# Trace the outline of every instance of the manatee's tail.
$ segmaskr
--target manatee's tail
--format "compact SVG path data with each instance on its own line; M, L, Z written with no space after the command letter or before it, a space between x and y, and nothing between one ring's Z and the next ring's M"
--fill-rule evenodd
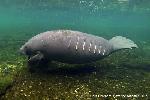
M132 40L128 39L125 37L119 36L115 36L117 37L113 37L113 38L109 40L110 44L112 44L114 50L124 49L127 48L132 49L133 48L137 48L138 47Z

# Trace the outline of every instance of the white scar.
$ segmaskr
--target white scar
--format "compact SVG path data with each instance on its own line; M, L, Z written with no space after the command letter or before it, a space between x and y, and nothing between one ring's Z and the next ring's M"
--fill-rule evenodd
M71 38L69 41L69 43L68 47L70 47L71 42Z
M83 44L83 51L85 48L85 41Z
M90 42L89 50L90 52L91 46L92 44Z
M78 48L79 40L79 36L77 39L76 47L75 45L76 51Z
M96 46L95 44L94 53L97 53L95 52L97 47Z
M48 39L51 39L51 36L48 36Z
M101 52L98 48L98 52L100 55Z
M105 53L105 48L103 54L104 56Z
M78 47L78 41L75 48L76 48L77 51Z
M95 44L95 49L97 49L97 46Z
M94 52L95 54L95 50L94 48Z

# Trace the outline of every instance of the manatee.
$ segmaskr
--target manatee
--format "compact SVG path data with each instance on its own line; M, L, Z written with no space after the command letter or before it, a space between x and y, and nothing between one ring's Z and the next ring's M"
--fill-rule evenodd
M137 48L138 46L132 41L131 40L121 36L116 36L109 40L107 40L102 37L96 36L89 34L77 31L69 30L55 30L53 31L49 31L41 33L33 37L20 48L20 52L23 54L28 56L28 62L37 61L37 62L42 60L42 59L50 61L52 61L52 60L61 62L65 63L78 64L87 63L102 59L114 52L122 49L126 49Z

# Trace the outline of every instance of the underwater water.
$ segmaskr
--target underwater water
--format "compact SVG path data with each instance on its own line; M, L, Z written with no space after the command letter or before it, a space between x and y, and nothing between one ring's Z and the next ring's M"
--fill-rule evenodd
M39 100L63 99L67 100L76 99L101 99L106 98L108 99L121 98L134 99L132 98L148 99L148 95L150 95L150 29L150 0L35 0L0 0L0 94L1 98L5 100L16 99ZM49 68L43 71L39 68L35 68L34 72L28 70L27 59L26 57L18 54L19 48L29 39L33 36L39 33L50 30L55 30L58 29L64 29L75 30L103 37L110 40L114 36L121 35L129 38L137 44L139 48L130 50L122 50L117 52L102 60L97 61L90 64L82 65L73 65L56 62L49 64ZM111 96L103 97L107 95Z

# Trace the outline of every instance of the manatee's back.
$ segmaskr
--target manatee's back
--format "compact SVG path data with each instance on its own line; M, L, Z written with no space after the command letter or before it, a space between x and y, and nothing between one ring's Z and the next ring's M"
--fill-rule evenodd
M108 41L103 38L96 36L91 35L84 33L76 31L66 30L59 30L57 31L50 31L45 33L46 39L46 43L47 45L45 50L46 50L47 55L49 55L51 57L60 58L60 60L68 60L70 62L83 62L96 60L102 58L110 53L112 49L112 47L109 43Z

